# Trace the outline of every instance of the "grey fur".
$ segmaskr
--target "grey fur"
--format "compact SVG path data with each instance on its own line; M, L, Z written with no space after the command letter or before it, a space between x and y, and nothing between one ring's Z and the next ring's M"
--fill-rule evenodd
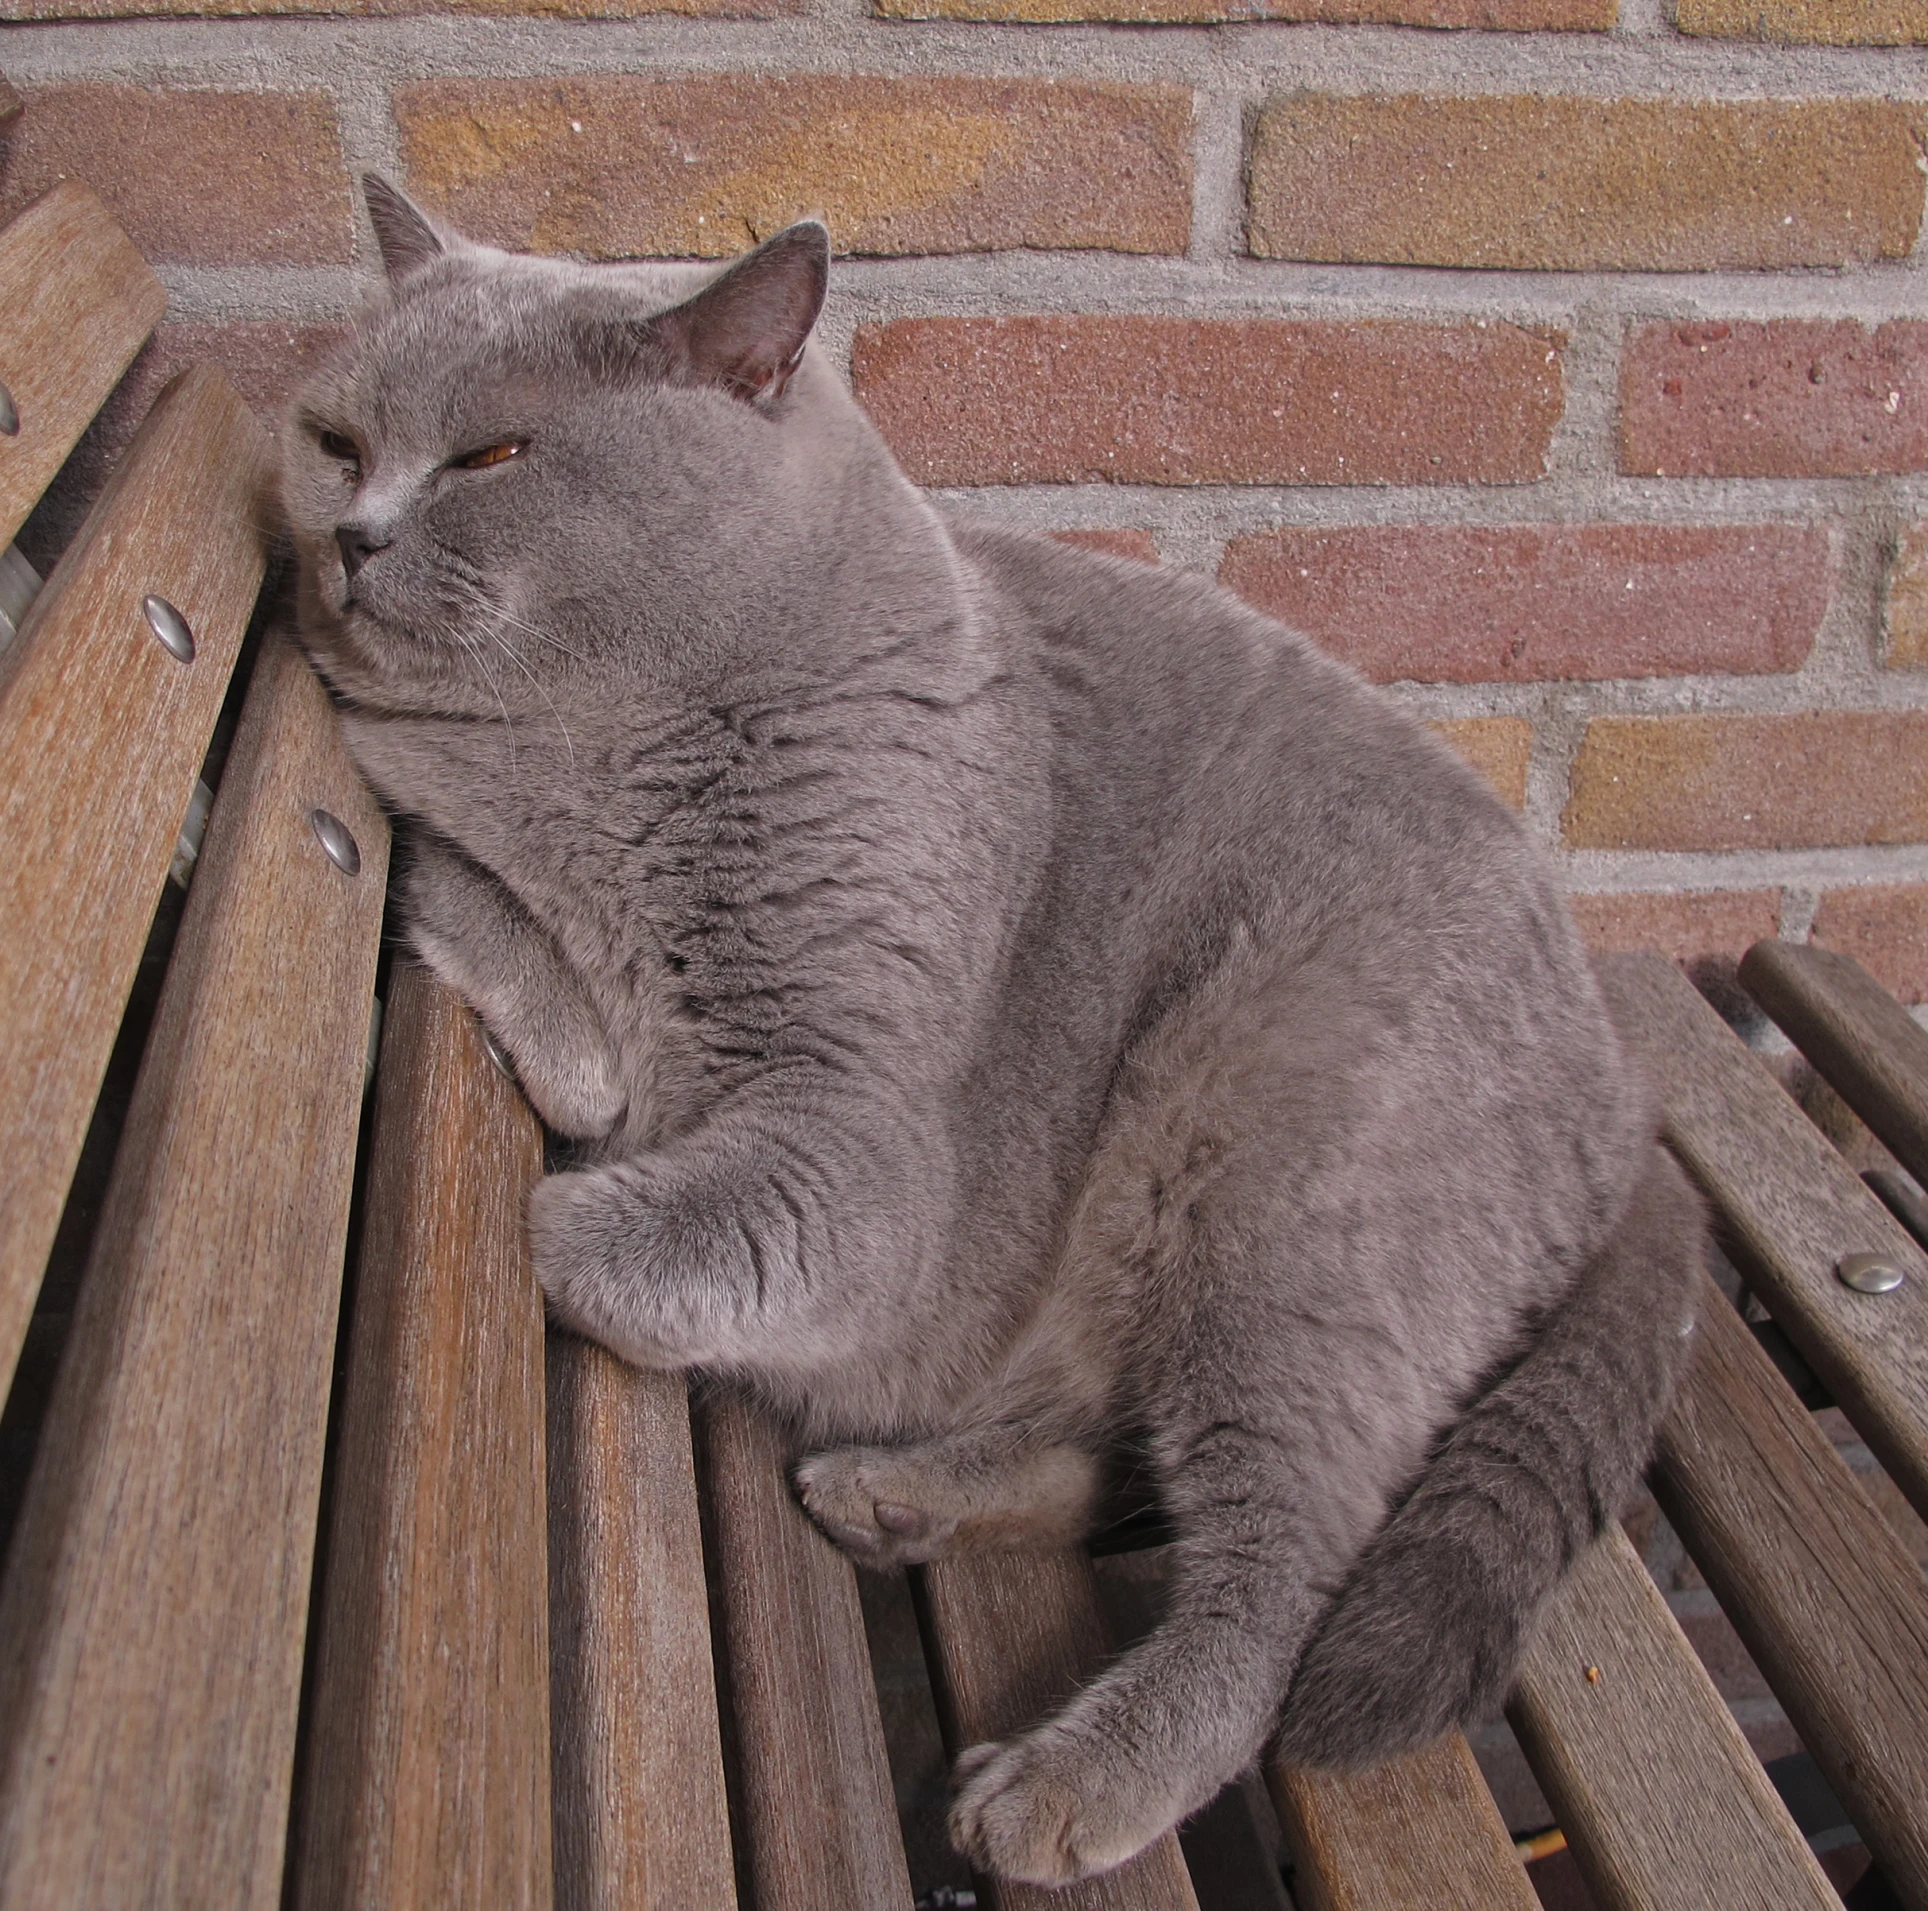
M832 371L802 347L823 289L822 230L794 227L728 271L518 259L454 239L381 186L370 190L395 284L301 401L285 442L305 645L341 698L351 746L414 842L406 893L418 949L490 1022L543 1116L585 1149L531 1199L532 1249L554 1315L643 1365L699 1369L755 1388L819 1448L796 1471L805 1506L856 1557L878 1564L1078 1538L1099 1516L1107 1454L1139 1439L1180 1536L1175 1602L1162 1628L1036 1730L963 1756L953 1833L993 1873L1054 1883L1118 1864L1208 1797L1277 1734L1294 1758L1360 1764L1415 1744L1503 1695L1536 1605L1632 1485L1679 1361L1702 1225L1614 1035L1545 863L1472 772L1393 704L1296 637L1200 580L945 518L905 480ZM527 447L485 470L447 462L494 442ZM359 465L325 455L321 432L355 439Z

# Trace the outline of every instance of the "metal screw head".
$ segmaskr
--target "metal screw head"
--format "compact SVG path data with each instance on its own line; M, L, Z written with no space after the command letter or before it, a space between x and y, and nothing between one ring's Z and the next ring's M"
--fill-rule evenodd
M21 426L16 404L10 391L4 383L0 383L0 435L11 437L18 434Z
M155 636L170 653L183 663L192 663L196 653L195 641L188 623L178 610L166 600L150 593L142 599L143 612Z
M511 1059L492 1031L478 1021L478 1026L485 1049L491 1061L500 1073L511 1082L516 1082L517 1078Z
M1899 1288L1905 1280L1905 1271L1891 1259L1881 1254L1864 1252L1846 1255L1837 1262L1835 1271L1838 1279L1849 1288L1865 1294L1884 1294Z
M309 820L316 836L329 858L346 874L352 877L359 873L361 862L358 846L351 832L336 816L324 809L316 808L310 812Z

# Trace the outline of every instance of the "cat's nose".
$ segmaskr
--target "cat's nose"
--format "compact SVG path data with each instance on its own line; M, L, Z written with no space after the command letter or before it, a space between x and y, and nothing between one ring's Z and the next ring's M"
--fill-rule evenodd
M336 537L341 554L346 577L352 581L369 557L387 548L392 540L378 538L365 525L351 524L338 527Z

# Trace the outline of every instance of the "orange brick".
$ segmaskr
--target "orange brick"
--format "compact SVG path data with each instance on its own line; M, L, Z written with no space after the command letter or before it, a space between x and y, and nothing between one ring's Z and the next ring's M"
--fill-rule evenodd
M1516 810L1524 809L1532 740L1532 726L1528 719L1509 717L1478 717L1434 720L1428 724L1487 780L1504 802Z
M1855 711L1765 716L1696 716L1595 719L1589 724L1574 764L1563 833L1574 847L1668 850L1774 848L1928 841L1928 712Z
M348 187L334 107L323 93L156 90L116 85L68 84L31 89L0 166L0 219L8 219L61 177L79 177L96 190L149 261L213 264L344 263L357 256Z
M1830 599L1832 561L1825 531L1792 525L1699 526L1575 525L1362 527L1279 531L1232 541L1219 580L1380 682L1593 679L1705 672L1771 672L1797 669L1813 646Z
M1634 328L1623 351L1620 388L1620 468L1639 475L1776 477L1899 474L1928 467L1928 322L1894 321L1870 328L1852 320L1650 324Z
M1814 939L1854 957L1892 991L1909 1003L1928 1000L1928 884L1858 886L1829 890L1821 897L1813 929Z
M1890 668L1928 668L1928 525L1919 524L1902 533L1888 570L1885 607L1886 639L1883 661Z
M1848 45L1907 45L1928 41L1928 0L1677 0L1677 24L1682 33L1794 43Z
M1499 322L1488 326L1407 321L1306 322L1138 317L1013 317L903 320L859 330L852 359L857 393L916 482L941 485L1059 482L1386 484L1527 481L1544 473L1547 445L1564 403L1558 339Z
M1190 233L1192 101L1184 87L953 79L728 74L661 81L608 73L569 80L439 80L399 88L394 99L411 191L470 235L513 247L601 256L729 256L804 214L825 215L840 250L869 254L966 252L1010 247L1097 248L1140 253L1182 253Z
M1058 529L1050 534L1057 541L1078 547L1155 564L1161 560L1154 538L1148 529L1116 528Z
M875 0L876 13L893 18L1031 22L1202 23L1265 20L1504 30L1608 30L1617 18L1617 0Z
M1299 260L1528 269L1688 270L1826 265L1907 256L1915 243L1924 202L1913 109L1884 101L1708 102L1544 97L1338 96L1300 93L1276 96L1259 117L1250 165L1251 249L1262 256Z
M1741 891L1572 894L1567 900L1587 947L1600 953L1652 949L1682 963L1696 963L1710 956L1736 958L1755 942L1777 934L1780 916L1780 891L1770 888Z

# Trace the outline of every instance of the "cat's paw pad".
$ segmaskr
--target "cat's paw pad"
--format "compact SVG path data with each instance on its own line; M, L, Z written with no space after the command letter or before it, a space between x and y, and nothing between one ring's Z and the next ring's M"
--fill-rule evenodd
M799 1497L809 1517L836 1543L860 1562L879 1567L928 1562L948 1551L959 1522L916 1502L918 1497L892 1498L892 1492L914 1497L917 1481L894 1477L901 1472L886 1453L865 1449L848 1449L811 1455L796 1467L795 1481Z
M954 1766L957 1795L948 1820L953 1844L978 1867L998 1878L1055 1887L1123 1865L1171 1825L1161 1801L1148 1800L1111 1753L1083 1742L1077 1734L1049 1726L1018 1739L966 1749Z

